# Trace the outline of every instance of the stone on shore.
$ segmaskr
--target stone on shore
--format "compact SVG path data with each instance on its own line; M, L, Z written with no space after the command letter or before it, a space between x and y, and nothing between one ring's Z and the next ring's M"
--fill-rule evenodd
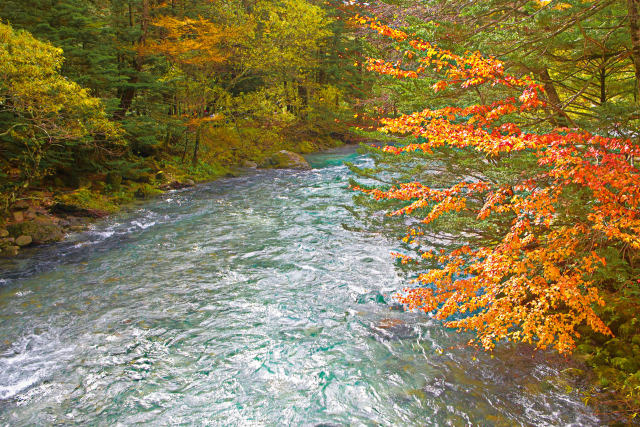
M16 245L20 247L26 246L30 245L33 241L32 237L27 235L20 235L15 241Z
M14 211L13 213L13 217L14 221L19 223L20 222L24 221L24 215L22 211Z
M261 166L266 168L289 169L299 169L306 170L311 168L308 162L299 154L286 150L282 150L272 155Z
M250 169L255 169L258 167L257 163L248 160L244 160L242 163L242 167Z
M56 242L63 240L64 236L63 229L52 221L45 218L37 218L36 220L13 224L8 227L8 230L12 236L18 237L23 236L30 236L34 244L42 244Z
M21 249L17 246L10 246L3 248L3 249L0 253L1 256L10 257L15 256L19 253L19 249Z

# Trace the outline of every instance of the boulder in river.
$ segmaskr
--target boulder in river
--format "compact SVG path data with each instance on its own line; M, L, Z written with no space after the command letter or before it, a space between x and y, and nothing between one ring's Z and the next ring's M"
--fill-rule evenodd
M266 168L289 169L301 169L306 170L311 168L308 162L299 154L286 150L282 150L272 155L261 166Z

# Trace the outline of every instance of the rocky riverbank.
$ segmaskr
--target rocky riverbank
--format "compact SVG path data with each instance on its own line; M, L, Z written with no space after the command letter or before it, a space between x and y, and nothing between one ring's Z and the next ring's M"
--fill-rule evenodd
M49 244L62 241L68 233L81 231L87 228L93 221L107 216L115 211L113 205L105 206L105 209L100 209L100 205L85 202L78 194L86 195L85 199L92 194L90 189L69 191L65 194L56 196L52 193L42 192L28 196L12 205L11 210L5 218L0 220L0 256L5 257L16 256L22 248L35 245ZM259 165L255 163L248 162L243 165L243 169L262 168L297 169L311 169L309 164L302 155L290 151L282 150L269 157ZM194 180L188 178L183 180L160 181L149 187L137 187L131 191L135 199L143 199L155 194L159 194L165 191L187 188L197 184ZM122 202L117 208L127 204ZM237 173L243 173L240 168Z

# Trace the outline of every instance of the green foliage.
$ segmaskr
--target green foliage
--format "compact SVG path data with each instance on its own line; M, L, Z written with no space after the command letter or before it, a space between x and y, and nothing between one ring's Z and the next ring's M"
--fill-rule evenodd
M0 159L0 168L5 176L9 175L13 179L0 181L2 197L0 208L6 209L10 201L36 181L76 161L76 165L94 170L98 163L124 147L118 126L109 121L99 99L89 96L89 92L59 74L63 59L61 50L47 43L38 41L25 31L15 31L8 25L0 24L0 141L3 150Z

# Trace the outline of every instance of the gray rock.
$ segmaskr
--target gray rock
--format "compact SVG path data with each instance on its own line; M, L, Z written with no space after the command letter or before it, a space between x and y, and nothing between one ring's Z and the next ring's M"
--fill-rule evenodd
M15 241L16 245L20 246L21 247L30 245L33 241L32 237L27 235L20 235Z
M246 168L255 169L258 167L257 163L252 161L244 160L242 163L242 167Z

